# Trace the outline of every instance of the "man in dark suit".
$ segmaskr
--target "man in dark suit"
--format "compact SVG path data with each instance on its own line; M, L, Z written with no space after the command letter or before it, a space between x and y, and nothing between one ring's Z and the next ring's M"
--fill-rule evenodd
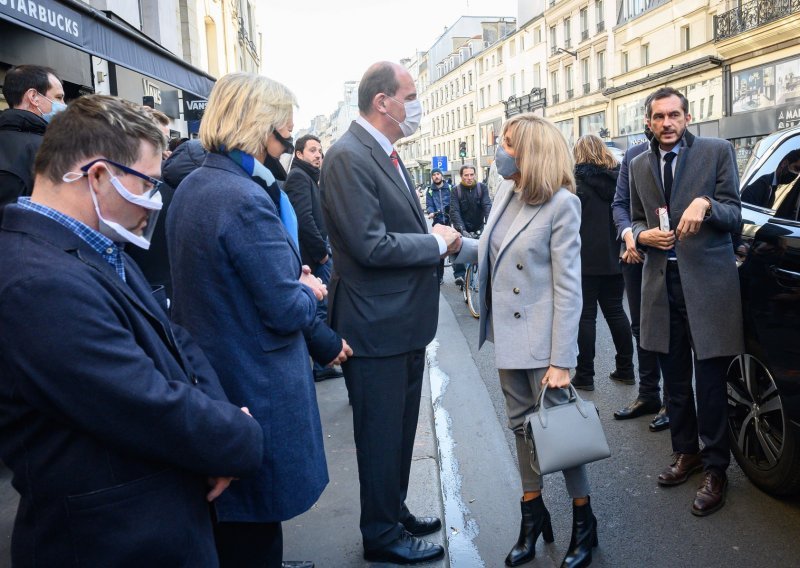
M704 479L692 503L692 513L700 517L711 514L724 506L730 453L727 428L726 372L732 357L742 353L744 346L739 280L731 237L741 226L741 216L736 162L732 144L722 139L695 137L685 129L691 118L686 97L679 91L665 86L647 97L646 118L654 137L648 151L635 158L630 165L632 231L635 243L648 247L643 269L641 316L641 341L644 348L658 352L669 400L670 429L675 460L657 478L662 487L683 484L695 471L704 470ZM697 405L692 383L694 366ZM704 446L699 449L698 435Z
M171 325L139 268L121 249L121 242L147 243L145 229L159 201L156 196L164 139L149 116L131 104L112 97L93 95L79 98L51 123L37 157L32 195L4 208L0 224L0 383L0 456L13 472L13 484L21 497L12 540L12 564L23 566L107 566L116 565L217 567L209 504L237 477L254 473L261 464L263 432L256 421L226 399L216 375L196 343L182 329Z
M669 428L669 419L666 410L667 393L664 393L664 406L662 402L659 385L661 376L657 353L643 349L640 339L640 320L643 250L637 247L632 234L630 212L629 165L634 158L650 148L646 141L631 147L626 151L620 168L612 209L618 239L622 244L621 264L631 320L631 330L636 341L639 370L639 390L637 398L629 405L614 412L615 419L622 420L635 418L647 414L657 413L649 425L650 431L656 432ZM648 141L652 140L652 132L645 126L645 134Z
M351 343L354 355L342 366L353 410L361 495L361 529L366 560L405 563L423 562L443 556L443 548L416 537L441 528L440 519L415 517L405 507L413 446L419 410L425 346L434 338L438 317L439 288L436 267L441 256L460 248L460 235L447 225L435 225L430 235L410 178L392 145L395 141L416 131L422 112L412 77L403 66L383 61L370 67L360 82L358 95L360 116L326 155L321 177L322 204L336 263L329 290L329 319L331 326Z
M330 281L333 265L328 240L328 236L323 217L318 184L322 159L322 149L319 137L309 134L299 138L294 144L294 157L283 188L289 198L297 216L299 247L303 264L310 267L313 275L318 278L327 286ZM334 367L327 367L315 361L313 370L315 381L341 377L343 372ZM327 321L327 297L317 304L317 318Z

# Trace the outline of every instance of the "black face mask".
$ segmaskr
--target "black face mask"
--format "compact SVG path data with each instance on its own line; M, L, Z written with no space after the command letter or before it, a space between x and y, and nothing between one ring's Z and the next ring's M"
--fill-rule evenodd
M273 129L272 133L278 141L282 143L285 149L284 153L293 154L294 152L294 146L292 137L287 138L283 137L278 131L277 129Z

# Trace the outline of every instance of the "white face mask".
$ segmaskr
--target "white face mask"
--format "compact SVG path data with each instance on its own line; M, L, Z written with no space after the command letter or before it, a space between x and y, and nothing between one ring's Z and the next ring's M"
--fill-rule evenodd
M405 106L404 107L406 116L405 120L401 122L397 120L387 112L387 116L388 116L399 125L399 126L405 138L415 133L419 127L423 113L423 109L420 101L415 99L415 100L402 103L390 96L389 97L394 101Z
M146 250L150 248L150 243L159 213L163 206L161 194L157 192L149 197L134 194L128 191L116 176L112 175L108 167L104 165L109 172L111 184L115 189L126 201L148 210L148 215L145 228L142 235L138 235L130 231L118 223L104 218L100 212L95 190L89 180L89 190L99 222L99 232L115 242L128 242ZM86 174L75 172L70 172L61 177L66 182L71 182L81 178Z

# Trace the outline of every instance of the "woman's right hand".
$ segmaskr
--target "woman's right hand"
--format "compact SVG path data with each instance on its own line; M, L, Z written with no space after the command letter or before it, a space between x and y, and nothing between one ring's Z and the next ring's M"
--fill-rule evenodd
M558 368L551 365L548 369L543 378L541 384L547 388L564 388L570 385L570 378L569 369Z

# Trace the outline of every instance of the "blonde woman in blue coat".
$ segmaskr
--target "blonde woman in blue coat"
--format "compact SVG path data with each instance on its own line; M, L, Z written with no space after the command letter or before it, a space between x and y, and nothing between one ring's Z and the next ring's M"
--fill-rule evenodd
M523 424L526 415L532 412L542 388L550 388L545 397L550 405L564 403L568 398L566 388L570 383L569 369L576 365L578 328L582 304L579 230L581 222L580 201L575 195L574 162L563 136L551 122L531 114L520 114L504 123L496 159L497 171L506 180L499 185L491 213L480 241L466 239L454 262L479 262L480 312L480 346L487 340L494 342L496 361L510 428L514 431L523 493L521 501L522 521L518 540L505 559L506 566L516 566L534 559L536 541L540 533L548 543L554 540L550 518L541 496L542 478L531 467L531 448L524 435ZM592 547L597 544L596 523L589 501L589 484L585 465L563 471L568 492L573 499L573 528L568 551L561 568L576 568L590 565Z

